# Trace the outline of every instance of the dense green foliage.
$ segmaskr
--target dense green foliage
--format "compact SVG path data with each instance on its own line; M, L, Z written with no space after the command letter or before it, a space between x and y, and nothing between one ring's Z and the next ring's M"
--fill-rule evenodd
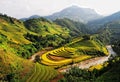
M108 23L102 26L101 27L97 32L99 34L96 34L98 39L102 42L106 44L113 44L114 42L115 41L120 39L119 37L120 33L120 21L114 21L109 23Z
M113 45L113 49L118 55L119 57L120 55L120 41L116 41L113 43L114 47Z
M102 82L100 81L96 81L96 79L106 71L107 71L106 68L105 68L101 70L94 69L93 71L85 70L79 69L78 67L74 67L72 68L68 71L68 72L64 74L65 78L62 79L58 82ZM104 82L104 81L103 80L103 82Z
M52 23L44 18L39 18L37 19L30 19L25 21L24 23L27 28L32 31L35 32L39 33L42 29L41 30L42 24L39 24L40 20L41 21L50 23ZM44 25L43 27L44 27L47 32L48 28L48 27Z
M111 15L103 17L103 18L91 21L88 22L88 26L92 29L91 32L93 30L94 33L96 29L97 30L100 28L102 28L100 27L107 23L112 22L119 20L120 20L120 11L119 11L115 13L114 13Z
M12 24L14 24L16 22L23 23L21 21L14 18L10 17L5 14L4 15L0 13L0 19L3 19Z
M66 43L70 42L71 41L71 37L69 36L66 37L61 35L56 34L52 35L46 35L46 37L41 36L39 35L35 35L28 33L25 35L25 38L29 40L30 41L34 42L33 46L34 45L37 49L39 49L47 47L58 47L64 45Z
M103 73L103 74L96 79L96 82L119 82L120 80L120 70L119 72L120 68L120 58L118 57L114 58L113 60L109 61L109 65L105 68L103 68L108 70L104 72Z

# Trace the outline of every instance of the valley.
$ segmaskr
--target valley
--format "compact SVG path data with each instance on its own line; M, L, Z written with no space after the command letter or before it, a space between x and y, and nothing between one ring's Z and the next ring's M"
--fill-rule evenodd
M82 8L75 6L70 7L66 8L61 11L48 16L43 16L35 15L27 18L23 18L19 19L12 17L0 13L0 82L119 82L120 72L119 74L120 66L120 35L119 37L120 31L120 25L119 12L109 16L105 17L100 15L92 9L88 8Z

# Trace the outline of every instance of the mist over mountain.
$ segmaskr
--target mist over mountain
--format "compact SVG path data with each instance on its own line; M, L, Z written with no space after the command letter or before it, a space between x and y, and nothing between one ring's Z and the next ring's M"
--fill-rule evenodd
M78 22L88 23L86 22L90 21L102 18L104 16L102 16L95 12L95 10L88 8L83 8L76 6L71 6L67 8L66 8L59 12L53 13L52 15L46 16L44 17L50 20L62 19L63 18L68 18L74 21L80 21ZM28 18L22 18L22 20L30 19L33 18L37 18L41 16L38 15L33 15Z
M53 14L49 16L47 16L45 17L51 20L59 19L64 18L68 18L72 20L82 22L86 22L97 19L101 18L102 16L96 13L93 9L87 8L83 8L76 6L73 6L66 8L59 12Z
M94 25L92 26L97 25L102 25L109 22L120 20L120 11L119 11L115 13L114 13L111 15L105 17L97 20L91 21L87 24L92 25Z

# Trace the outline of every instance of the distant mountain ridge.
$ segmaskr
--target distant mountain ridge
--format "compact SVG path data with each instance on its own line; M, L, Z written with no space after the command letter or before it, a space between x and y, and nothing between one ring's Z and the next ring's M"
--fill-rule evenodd
M116 21L118 20L111 22L105 24L98 29L96 33L99 35L99 40L101 40L101 42L109 44L111 44L119 40L120 40L120 35L119 37L120 33L120 20Z
M105 25L111 23L115 22L120 21L120 11L119 11L115 13L114 13L111 15L105 17L97 20L89 21L87 24L88 28L92 31L90 32L96 33L97 30L103 29Z
M66 18L70 19L74 21L80 21L78 22L88 23L86 22L94 20L104 17L96 13L93 9L87 8L83 8L76 6L71 6L67 8L66 8L59 12L53 13L54 14L47 16L43 16L46 18L50 20L53 20ZM30 16L29 18L23 18L20 20L25 20L33 18L38 18L42 16L36 15L32 15L34 16Z
M49 16L44 17L52 20L64 18L68 18L72 20L82 22L86 22L97 19L101 18L102 16L96 13L93 9L87 8L83 8L77 6L73 6L66 8L59 12L53 14Z
M119 11L115 13L114 13L111 15L105 17L97 20L91 21L87 24L91 25L103 25L103 24L115 21L120 20L120 11Z

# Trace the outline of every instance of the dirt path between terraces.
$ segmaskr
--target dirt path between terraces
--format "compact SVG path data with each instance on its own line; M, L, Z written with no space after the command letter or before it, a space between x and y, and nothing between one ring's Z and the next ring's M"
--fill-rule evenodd
M33 62L34 62L35 58L37 55L40 56L49 51L53 49L53 47L48 47L43 50L40 50L40 51L31 56L29 60Z

